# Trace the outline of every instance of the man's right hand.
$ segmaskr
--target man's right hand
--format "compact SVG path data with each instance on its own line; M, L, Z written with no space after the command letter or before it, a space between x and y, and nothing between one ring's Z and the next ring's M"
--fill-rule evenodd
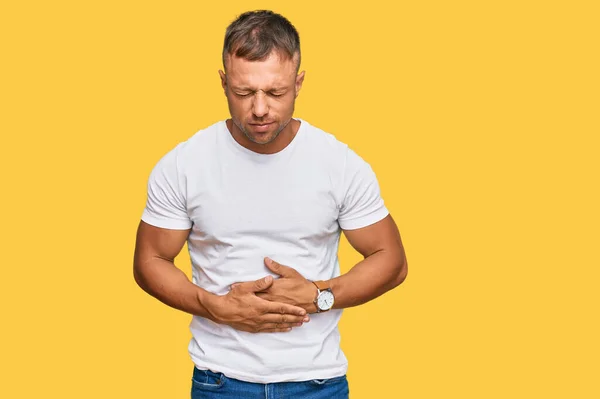
M288 332L294 327L300 327L303 322L308 322L309 318L304 309L299 307L283 303L268 301L258 297L255 293L267 289L273 282L273 276L268 276L255 281L240 283L236 283L226 295L220 296L211 296L210 302L205 305L214 322L228 325L238 330L254 333L263 332Z

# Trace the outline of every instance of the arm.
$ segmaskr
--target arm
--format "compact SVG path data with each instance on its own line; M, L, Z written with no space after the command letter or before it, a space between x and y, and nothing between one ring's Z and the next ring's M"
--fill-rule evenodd
M137 232L134 260L134 279L142 289L165 304L188 313L208 318L212 318L204 304L209 300L211 294L190 282L186 275L174 265L174 258L178 255L186 241L191 229L179 230L159 228L144 222L140 221Z
M186 275L174 265L174 259L180 252L191 230L179 230L160 228L141 221L138 228L134 258L134 279L142 289L165 304L188 313L207 318L215 322L229 325L239 330L253 332L274 332L289 331L290 328L299 326L305 319L306 312L300 308L290 305L265 301L257 297L254 293L268 288L274 282L271 276L252 282L242 284L223 296L212 294L190 282Z
M407 273L407 265L403 247L396 224L383 204L378 183L372 168L353 151L348 150L342 187L343 197L338 218L338 222L351 246L364 256L364 260L355 265L348 273L327 281L335 297L334 308L344 308L359 305L375 298L402 283ZM316 287L292 268L265 260L267 268L283 277L276 281L266 294L260 294L262 298L296 304L311 312L317 311L313 302L316 296Z
M363 228L352 230L344 230L344 234L353 248L363 255L364 259L353 267L349 272L328 281L335 296L334 308L345 308L359 305L371 300L400 285L406 278L408 270L408 265L398 229L392 217L388 215L379 222Z
M373 299L396 287L403 282L407 275L408 268L403 246L397 227L390 214L374 224L362 228L343 231L352 247L364 256L364 260L360 262L345 274L327 281L335 297L334 308L345 308L360 305ZM316 287L291 267L282 265L267 258L264 263L270 270L282 276L274 282L270 288L258 294L261 298L273 301L278 301L298 305L310 312L316 312L316 308L313 302L316 297Z
M343 187L345 194L338 219L344 234L353 248L363 255L364 259L353 267L348 273L328 281L335 298L334 308L344 308L362 304L379 296L402 283L407 276L407 265L404 250L396 224L384 205L378 182L372 167L350 149L347 154L345 174Z

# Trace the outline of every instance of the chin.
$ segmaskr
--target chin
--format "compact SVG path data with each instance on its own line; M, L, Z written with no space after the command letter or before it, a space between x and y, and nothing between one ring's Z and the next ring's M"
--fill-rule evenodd
M279 133L279 126L275 126L272 131L269 131L261 133L253 132L252 127L248 126L244 133L249 140L257 144L267 144L271 142L276 139Z
M273 141L278 136L274 133L271 134L267 136L259 135L254 134L247 136L252 142L263 145L267 144Z

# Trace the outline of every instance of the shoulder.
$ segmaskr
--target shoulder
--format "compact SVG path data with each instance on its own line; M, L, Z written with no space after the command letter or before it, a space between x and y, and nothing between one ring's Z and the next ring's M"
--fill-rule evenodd
M195 169L200 161L208 158L214 156L217 139L222 128L221 124L226 122L220 121L211 125L196 132L186 140L178 143L166 152L157 163L156 165L167 164L183 172L189 169Z
M333 134L323 130L303 120L301 121L306 124L305 129L307 139L306 143L312 153L321 156L341 168L368 166L364 159L348 146L349 145L339 139Z
M225 122L224 119L198 131L185 141L178 144L175 148L177 155L181 162L185 163L199 158L199 155L210 154L214 152L218 137L224 126Z
M302 123L306 140L305 142L312 152L327 155L327 158L345 158L346 155L349 148L347 144L341 141L333 134L315 126L304 120L300 119Z
M199 163L214 155L218 134L224 121L221 121L198 131L186 140L178 143L172 147L160 157L154 166L152 174L165 174L173 176L178 175L185 175L190 171L196 170Z

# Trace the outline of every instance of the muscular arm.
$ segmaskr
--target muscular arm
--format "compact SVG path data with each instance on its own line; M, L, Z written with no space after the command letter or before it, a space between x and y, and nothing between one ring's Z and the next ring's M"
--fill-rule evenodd
M369 301L400 285L406 278L408 270L406 257L398 229L391 215L389 215L380 221L370 226L354 230L344 230L344 234L353 248L363 255L364 259L344 274L328 281L335 296L334 308L345 308L359 305Z
M174 265L174 258L179 254L191 230L178 230L159 228L141 221L138 228L134 258L134 279L142 289L165 304L188 313L204 317L218 323L225 324L242 331L253 332L284 332L301 325L308 320L305 309L284 303L270 302L258 297L254 293L268 288L274 282L271 276L242 284L222 296L213 294L190 282L186 275Z
M363 255L364 259L356 265L347 273L327 281L335 297L334 308L345 308L360 305L373 299L401 284L407 276L407 263L403 247L397 227L391 216L390 214L380 221L369 226L353 230L345 230L344 233L352 247ZM270 270L280 275L270 288L258 294L262 298L269 300L275 300L300 306L310 312L316 312L316 308L313 302L317 292L315 286L290 266L282 265L276 262L272 262L267 258L264 263Z
M134 277L139 286L149 294L167 305L194 315L210 318L210 314L203 304L213 295L192 283L183 272L174 265L174 258L178 255L186 241L191 229L177 230L159 228L141 221L138 227L134 257Z

